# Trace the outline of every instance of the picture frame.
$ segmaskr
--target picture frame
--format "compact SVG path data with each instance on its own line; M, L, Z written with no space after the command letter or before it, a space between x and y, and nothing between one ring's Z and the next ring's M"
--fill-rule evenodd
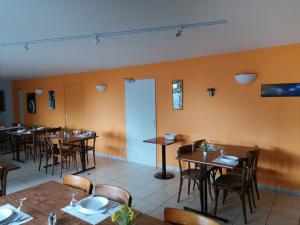
M300 83L279 83L275 84L262 84L261 87L261 97L300 97Z
M53 90L49 90L51 91L48 91L48 95L49 105L49 109L51 110L55 110L55 92Z
M28 113L32 113L35 114L36 112L36 100L35 93L27 93L27 111Z
M183 80L173 80L172 83L172 106L173 110L183 110Z

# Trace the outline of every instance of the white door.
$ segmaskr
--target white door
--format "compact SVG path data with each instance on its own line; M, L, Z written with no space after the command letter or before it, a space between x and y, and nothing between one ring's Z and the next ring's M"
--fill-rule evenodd
M143 80L126 80L125 83L126 114L126 137L127 159L129 161L140 163L146 165L152 166L156 166L156 145L142 142L143 140L157 137L156 136L156 112L155 89L155 79L145 79Z

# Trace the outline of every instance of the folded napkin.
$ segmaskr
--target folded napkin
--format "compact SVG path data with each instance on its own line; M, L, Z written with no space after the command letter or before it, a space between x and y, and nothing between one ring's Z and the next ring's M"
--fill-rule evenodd
M103 213L104 212L100 213L102 212L86 215L88 214L84 214L79 211L79 206L67 206L61 209L61 210L74 216L90 224L97 224L111 216L112 214L113 213L119 210L120 206L119 204L115 207L113 207L107 211Z
M219 157L213 160L213 162L220 164L228 165L232 166L236 166L238 164L238 160L234 159L227 158L225 157L219 156Z
M13 211L13 215L9 217L9 218L2 222L0 222L0 225L17 225L21 224L26 223L33 219L33 217L21 211L18 212L16 208L13 206L9 204L7 204L0 207L0 208L5 207L3 208L11 209ZM18 217L22 217L23 218L22 221L18 222L14 222Z

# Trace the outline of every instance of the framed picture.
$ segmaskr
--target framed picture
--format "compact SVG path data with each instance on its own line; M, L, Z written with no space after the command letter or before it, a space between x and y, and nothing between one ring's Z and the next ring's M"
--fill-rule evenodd
M55 93L52 89L51 91L48 91L48 95L49 105L49 109L51 110L55 110Z
M172 108L175 110L182 110L183 108L183 81L181 80L173 80L172 83Z
M35 93L27 93L27 112L30 113L36 113L36 104Z
M295 97L300 96L300 83L281 83L279 84L262 84L261 87L261 97Z

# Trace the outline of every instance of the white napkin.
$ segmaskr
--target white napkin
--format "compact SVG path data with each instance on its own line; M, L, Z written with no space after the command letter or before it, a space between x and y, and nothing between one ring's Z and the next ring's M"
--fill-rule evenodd
M108 210L106 213L98 213L87 215L80 212L79 211L79 206L67 206L61 209L61 210L74 216L86 222L95 225L93 224L97 224L111 216L112 214L113 213L119 210L120 206L119 204L118 206Z
M219 156L219 157L213 160L213 162L217 163L222 164L233 166L236 166L238 164L238 160L231 159L222 157L223 156Z
M7 204L2 206L0 208L2 207L13 210L15 214L17 215L12 218L3 222L3 223L0 222L0 225L3 224L7 224L10 221L14 220L16 217L17 216L21 216L26 218L28 218L20 222L15 222L8 224L11 225L17 225L21 224L26 223L33 219L33 217L21 211L19 213L15 207L9 204Z

